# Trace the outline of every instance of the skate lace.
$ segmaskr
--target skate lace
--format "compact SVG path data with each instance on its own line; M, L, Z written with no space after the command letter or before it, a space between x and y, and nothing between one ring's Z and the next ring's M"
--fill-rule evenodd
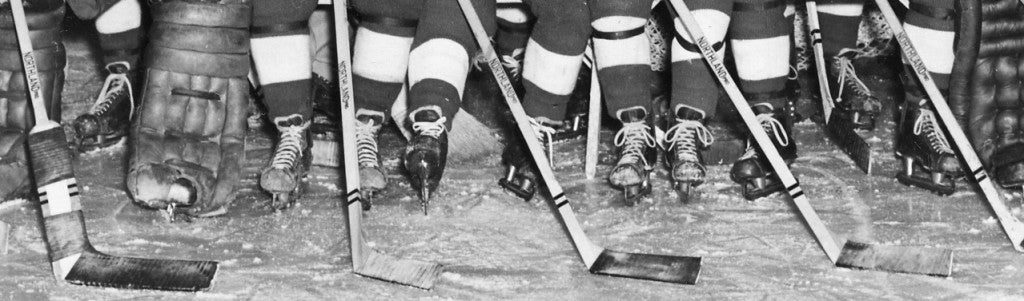
M549 164L553 164L553 148L549 145L553 143L553 135L557 132L555 128L551 127L539 122L533 118L529 118L529 122L546 153Z
M773 136L776 141L778 141L780 146L787 146L790 142L788 135L785 131L782 124L778 119L774 118L774 114L767 113L757 115L756 118L766 132ZM755 149L756 142L751 140L747 140L747 147L744 154L740 157L743 159L751 157L756 154L756 147Z
M522 56L524 49L514 49L511 55L505 55L501 56L501 62L504 67L508 70L510 76L514 78L519 78L521 70L522 64L515 58Z
M422 135L426 135L432 137L437 138L443 133L447 130L445 124L447 120L446 117L442 117L436 121L414 122L412 126L413 130L417 133Z
M96 101L90 109L91 114L96 115L101 115L109 110L116 99L126 94L128 95L130 108L129 113L129 120L134 112L134 102L133 95L130 93L131 89L131 84L126 74L122 73L110 73L107 77L99 94Z
M678 158L690 161L697 161L698 140L704 146L711 145L714 141L714 137L704 124L695 120L675 119L678 123L667 130L665 134L667 138L665 142L669 145L668 150L675 148L675 153Z
M615 145L622 148L622 156L619 163L630 163L643 162L646 167L647 161L644 154L645 147L654 147L657 141L651 133L650 128L645 122L631 122L629 123L623 123L622 129L620 129L614 138Z
M305 142L305 133L310 124L308 121L300 125L296 126L278 127L280 134L280 140L276 149L271 165L273 168L284 169L292 168L297 160L301 157Z
M373 120L370 120L366 122L357 121L355 125L356 147L358 161L360 166L379 167L378 156L378 147L376 137L378 130L382 127Z
M863 95L870 95L869 89L865 83L860 79L852 62L847 56L842 56L838 59L839 69L840 67L838 82L839 89L835 98L837 102L841 102L844 89L848 86L856 93Z
M941 153L953 153L949 143L941 133L938 128L938 121L931 110L921 109L920 114L915 121L913 131L913 135L921 135L923 132L932 148Z

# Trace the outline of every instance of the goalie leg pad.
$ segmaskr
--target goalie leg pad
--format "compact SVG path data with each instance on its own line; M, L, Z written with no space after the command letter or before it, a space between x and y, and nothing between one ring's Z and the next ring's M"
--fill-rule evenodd
M246 77L249 72L249 18L251 11L247 3L206 3L170 1L154 3L152 40L147 49L147 75L142 100L132 127L131 157L127 182L129 191L136 203L148 207L162 208L173 205L192 206L190 213L201 216L222 211L230 202L240 175L241 163L244 159L244 143L249 88Z

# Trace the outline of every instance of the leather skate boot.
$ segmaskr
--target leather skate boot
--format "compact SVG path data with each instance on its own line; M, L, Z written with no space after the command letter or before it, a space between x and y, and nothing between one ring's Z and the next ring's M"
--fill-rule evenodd
M623 189L625 205L632 206L651 192L650 174L653 170L653 165L657 158L656 147L657 142L648 121L648 114L645 108L639 107L633 107L620 110L616 115L622 123L622 127L617 133L614 138L615 145L619 148L619 159L609 176L609 180L612 185Z
M732 180L743 186L743 196L749 200L754 200L771 194L778 191L782 191L784 187L778 178L769 162L752 137L748 137L746 152L734 163L730 173ZM768 102L763 102L751 106L759 123L771 139L774 145L788 166L797 158L795 141L791 140L792 134L791 125L788 119L790 115L785 108L776 109Z
M309 146L309 133L310 121L297 114L274 118L274 123L279 133L276 149L270 165L261 171L260 184L263 189L274 195L274 207L279 210L288 208L302 193L305 177L310 165Z
M414 133L406 148L404 164L410 176L410 183L413 188L420 192L421 205L425 215L427 214L430 195L435 192L443 175L446 164L446 160L448 149L447 127L445 123L447 119L443 116L440 108L436 106L428 106L414 111L409 114Z
M858 129L874 130L875 122L882 108L880 100L872 94L868 87L858 76L852 62L852 58L858 53L853 50L846 50L831 59L827 69L829 81L830 90L834 97L840 112L846 116Z
M954 178L962 174L957 157L940 126L938 118L929 106L908 101L901 106L901 116L895 149L897 157L903 161L903 170L897 175L897 179L903 184L923 188L941 195L949 195L955 191L955 185Z
M689 198L691 189L703 183L706 177L706 169L704 160L699 150L709 146L714 142L714 137L705 125L705 112L685 105L680 105L676 110L674 119L670 128L666 131L665 140L667 162L669 166L674 187L680 200L686 202Z
M387 185L387 180L380 159L378 151L377 138L380 130L385 119L385 114L381 112L364 109L359 109L356 113L355 133L356 149L359 167L360 185L364 210L370 210L372 203L372 197L379 192L385 189Z
M527 201L533 198L536 192L540 177L534 161L524 141L519 139L509 141L502 155L503 161L509 169L506 176L499 180L499 185L509 191ZM535 132L543 149L548 162L552 162L553 158L552 146L553 136L559 124L543 117L529 119L530 125Z
M126 62L116 62L106 65L108 75L97 98L89 112L75 119L74 123L75 137L75 144L81 152L109 146L118 143L127 133L131 115L134 110L135 101L134 94L134 84L137 80L137 72Z

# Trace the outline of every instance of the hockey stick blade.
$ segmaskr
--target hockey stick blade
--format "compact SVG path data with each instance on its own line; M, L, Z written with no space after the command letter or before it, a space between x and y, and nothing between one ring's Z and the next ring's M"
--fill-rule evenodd
M886 246L848 241L844 246L836 265L841 267L887 271L945 277L949 277L952 272L953 251L949 249L939 249L895 246Z
M83 253L64 279L70 283L82 285L120 288L183 291L196 291L208 289L211 285L218 268L218 263L210 261L161 260L141 258L117 257L93 251L88 251Z
M855 125L840 114L833 114L835 103L829 87L821 35L820 24L818 18L816 1L812 0L806 2L809 30L817 76L820 95L826 130L832 139L855 163L865 173L870 174L872 165L871 151L870 146L854 131Z
M431 289L442 272L442 266L436 263L399 258L383 254L367 245L362 229L362 205L360 190L360 178L357 164L343 164L346 189L345 205L353 270L355 274L381 280L388 281L424 289ZM347 1L339 0L332 3L335 20L335 37L338 60L338 76L341 107L341 146L343 162L357 162L355 138L355 115L351 67L351 57L347 9Z
M217 262L168 260L116 257L97 252L88 240L78 187L72 165L72 159L63 128L57 123L49 120L41 91L40 80L32 48L22 0L10 0L12 11L31 101L36 124L32 129L27 139L32 173L37 185L37 200L43 219L44 232L54 276L74 284L120 288L183 291L195 291L208 289L211 285L217 270Z
M544 155L535 132L530 127L528 118L498 57L491 45L480 19L469 0L457 0L479 46L510 110L536 164L543 180L552 196L551 201L565 230L576 247L577 252L591 273L640 279L662 281L683 284L694 284L700 271L700 258L665 255L635 254L607 250L591 242L582 229L562 188L555 177L550 164Z
M361 269L355 272L359 275L380 280L388 281L411 286L423 289L431 289L443 271L442 266L438 264L429 262L398 258L374 251L368 253Z
M696 257L627 253L605 249L590 268L590 272L596 274L657 281L692 285L696 283L699 277L702 258Z
M853 130L854 124L844 117L834 113L831 119L824 125L832 141L838 145L840 149L852 159L858 168L867 174L871 174L872 168L872 152L870 146Z

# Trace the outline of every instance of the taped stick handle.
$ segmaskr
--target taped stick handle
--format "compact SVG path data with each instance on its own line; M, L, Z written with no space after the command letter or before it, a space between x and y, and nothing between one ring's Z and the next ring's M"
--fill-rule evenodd
M768 136L756 119L754 114L723 62L721 57L719 57L689 9L682 0L670 0L669 4L673 8L687 33L700 49L705 60L709 64L717 79L722 85L757 143L781 180L801 215L807 223L828 257L834 263L838 260L840 248L825 225L811 206L802 189Z
M835 103L830 90L822 42L821 28L816 5L816 0L807 0L806 5L808 19L809 35L813 51L815 65L817 72L818 83L825 123L829 123L832 112L835 107Z
M543 180L552 196L556 209L563 220L563 225L568 232L579 254L589 269L604 249L595 245L587 238L574 214L562 188L559 184L544 153L534 130L530 127L528 117L524 110L509 78L502 67L501 62L493 48L481 22L470 0L457 0L468 22L475 39L481 48L490 70L497 81L503 97L507 103L519 129L537 166Z
M998 192L975 151L966 136L964 131L955 118L945 99L932 78L930 73L916 49L904 30L899 20L888 1L884 0L875 0L899 44L904 57L916 74L927 94L929 99L947 130L961 156L968 166L970 175L976 180L984 195L1015 249L1024 253L1024 246L1021 245L1024 240L1024 224L1011 214Z

